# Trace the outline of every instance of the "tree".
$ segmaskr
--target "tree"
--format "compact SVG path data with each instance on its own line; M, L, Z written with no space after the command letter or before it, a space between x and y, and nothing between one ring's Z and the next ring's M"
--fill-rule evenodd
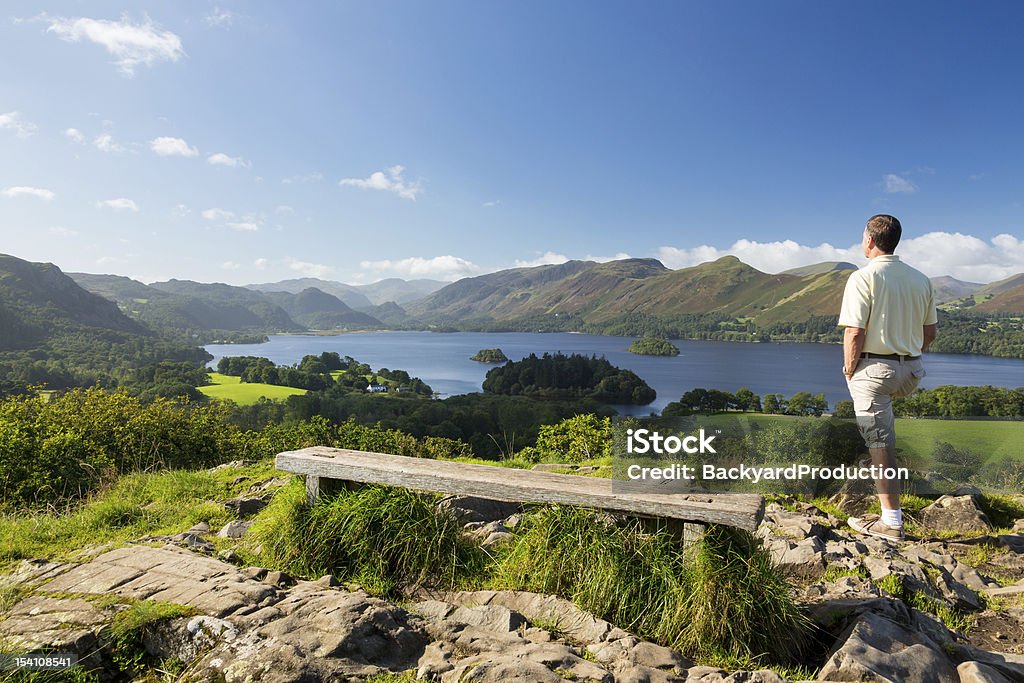
M541 426L537 441L537 448L542 456L552 456L563 458L569 462L578 462L611 455L612 447L612 430L610 418L600 418L592 414L582 414L561 421L555 424Z

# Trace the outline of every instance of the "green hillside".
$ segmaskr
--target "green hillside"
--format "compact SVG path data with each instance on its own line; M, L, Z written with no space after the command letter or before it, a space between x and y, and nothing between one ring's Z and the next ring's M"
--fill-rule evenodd
M32 263L7 255L0 255L0 393L19 389L27 385L44 383L53 388L100 383L108 385L127 379L140 367L164 360L201 362L210 357L202 349L161 339L145 326L122 313L114 303L84 289L53 264Z
M320 330L343 329L367 329L380 328L384 326L381 321L366 313L356 311L339 299L314 287L310 287L294 294L289 292L264 292L265 297L279 306L296 321L308 328Z

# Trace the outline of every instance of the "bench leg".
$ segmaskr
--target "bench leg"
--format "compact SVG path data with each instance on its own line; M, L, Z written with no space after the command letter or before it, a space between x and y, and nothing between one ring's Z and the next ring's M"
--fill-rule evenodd
M320 491L320 485L321 477L314 475L306 475L305 483L306 487L306 494L307 502L310 506L314 505L319 497Z
M327 494L336 493L340 491L351 491L364 486L357 482L333 479L316 475L307 474L305 480L307 504L314 505L322 494Z

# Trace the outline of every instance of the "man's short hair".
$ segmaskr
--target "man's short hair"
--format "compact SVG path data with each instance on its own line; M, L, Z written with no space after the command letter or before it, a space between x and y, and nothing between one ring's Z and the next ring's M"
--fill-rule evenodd
M902 228L898 219L893 216L885 214L878 214L870 218L867 222L866 228L868 235L872 237L876 246L883 252L887 254L893 253L901 238Z

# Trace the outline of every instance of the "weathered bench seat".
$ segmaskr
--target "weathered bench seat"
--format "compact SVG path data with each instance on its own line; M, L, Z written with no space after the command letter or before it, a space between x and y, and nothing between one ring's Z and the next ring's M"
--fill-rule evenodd
M610 479L418 458L325 447L313 447L276 455L277 469L306 475L307 498L313 503L327 484L332 481L387 485L421 491L477 497L510 502L562 504L600 509L654 519L675 520L687 523L728 525L754 532L764 513L764 499L761 495L732 493L659 493L613 491L613 483Z

